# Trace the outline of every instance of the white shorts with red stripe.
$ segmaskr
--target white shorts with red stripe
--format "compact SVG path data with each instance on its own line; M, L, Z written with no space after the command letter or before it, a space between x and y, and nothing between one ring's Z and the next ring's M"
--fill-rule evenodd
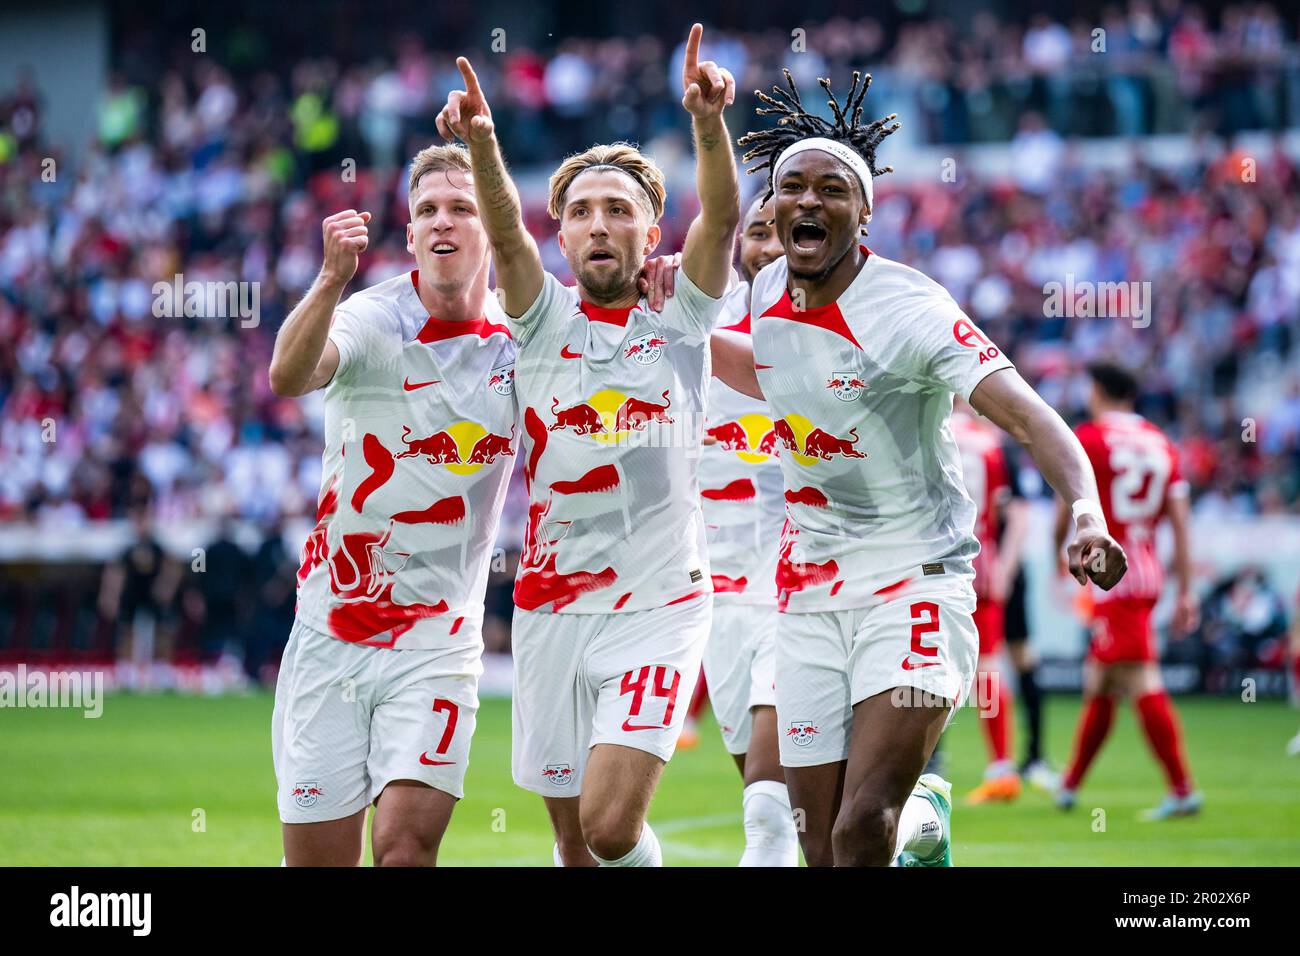
M976 601L970 576L949 575L917 577L898 589L887 589L878 602L866 607L836 611L780 614L778 621L776 647L776 700L781 762L785 767L804 767L847 760L855 704L893 688L915 688L906 704L948 706L949 720L969 694L977 668L979 641L973 617Z
M288 823L322 822L348 817L377 799L390 782L401 779L416 780L460 799L476 720L482 649L479 623L463 625L459 634L472 640L448 649L385 649L352 644L321 633L296 620L281 660L272 719L272 743L281 821Z
M685 602L642 611L607 614L549 613L515 609L511 645L514 665L512 757L513 778L519 786L548 797L579 796L590 747L607 742L641 750L668 761L673 755L700 670L700 661L712 618L713 595L707 594Z
M710 704L720 729L726 750L733 755L748 753L752 732L752 708L775 705L775 638L778 615L775 606L742 604L719 600L715 597L712 629L702 657Z

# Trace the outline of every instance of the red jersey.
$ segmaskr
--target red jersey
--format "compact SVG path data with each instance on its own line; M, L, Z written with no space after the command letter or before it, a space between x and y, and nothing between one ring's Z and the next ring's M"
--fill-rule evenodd
M1156 552L1155 528L1165 514L1171 497L1187 494L1187 484L1180 475L1176 446L1156 427L1136 413L1110 412L1079 426L1075 431L1094 469L1102 508L1110 533L1121 545L1127 554L1128 570L1119 583L1108 593L1093 586L1095 601L1102 602L1124 598L1157 601L1163 585L1163 571Z
M987 598L991 570L997 559L1000 527L999 510L1011 494L1008 466L997 429L972 416L955 412L950 419L960 453L964 480L968 496L974 501L977 510L974 532L981 548L973 563L975 574L974 586L977 597Z

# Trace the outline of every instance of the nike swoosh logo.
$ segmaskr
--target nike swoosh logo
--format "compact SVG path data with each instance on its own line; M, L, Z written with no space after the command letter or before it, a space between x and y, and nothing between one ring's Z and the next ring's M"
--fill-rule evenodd
M434 766L447 765L451 765L455 763L455 761L432 760L427 757L427 752L420 755L419 762L424 765Z
M909 671L919 669L930 666L936 666L941 662L933 661L918 663L913 663L909 658L905 656L902 662L902 668Z
M431 380L427 382L411 383L408 376L404 381L403 386L404 390L411 391L434 384L438 384L441 380Z
M662 725L643 725L645 726L631 725L630 718L624 720L622 727L623 731L655 730L660 729L664 729Z
M569 359L577 359L582 357L582 353L575 353L571 352L566 344L561 350L560 354L562 358Z

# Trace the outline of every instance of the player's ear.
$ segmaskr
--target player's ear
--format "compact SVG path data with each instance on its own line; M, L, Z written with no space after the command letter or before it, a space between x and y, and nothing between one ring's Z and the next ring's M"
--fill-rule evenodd
M406 237L407 243L406 248L408 253L415 255L416 249L415 251L413 228L413 223L409 222L406 225Z
M567 256L564 235L562 230L557 233L557 241L562 254Z
M652 224L647 231L643 253L644 257L648 257L653 253L660 243L662 236L662 230L658 224Z

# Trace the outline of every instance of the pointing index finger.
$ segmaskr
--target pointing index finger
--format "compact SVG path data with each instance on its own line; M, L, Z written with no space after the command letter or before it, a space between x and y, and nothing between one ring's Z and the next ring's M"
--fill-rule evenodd
M702 26L699 22L692 26L687 42L684 66L684 82L687 86L695 77L698 71L698 60L702 34Z
M466 84L466 92L475 95L481 95L481 89L475 73L470 63L466 57L461 56L457 58L457 65Z

